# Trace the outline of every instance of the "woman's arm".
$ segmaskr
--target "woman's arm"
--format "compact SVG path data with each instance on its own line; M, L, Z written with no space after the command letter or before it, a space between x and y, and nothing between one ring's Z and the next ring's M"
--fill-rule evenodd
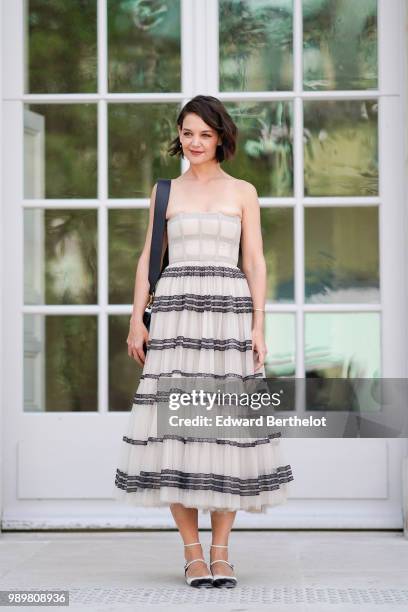
M253 301L253 308L265 309L267 272L265 259L263 252L263 242L261 230L260 209L256 188L250 183L243 181L243 191L244 203L243 207L242 232L241 240L242 250L242 268L247 278ZM265 313L254 309L252 329L256 328L263 329Z
M244 203L242 209L242 232L241 237L242 259L242 269L246 276L253 301L252 330L252 350L258 354L254 370L258 370L264 363L267 352L264 334L264 327L267 273L265 260L263 252L263 242L261 230L260 209L256 188L250 183L243 181L242 192Z

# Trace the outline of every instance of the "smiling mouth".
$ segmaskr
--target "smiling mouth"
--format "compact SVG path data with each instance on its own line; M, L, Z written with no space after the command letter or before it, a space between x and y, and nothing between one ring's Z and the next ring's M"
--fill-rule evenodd
M203 152L197 151L191 151L191 153L196 154L200 154Z

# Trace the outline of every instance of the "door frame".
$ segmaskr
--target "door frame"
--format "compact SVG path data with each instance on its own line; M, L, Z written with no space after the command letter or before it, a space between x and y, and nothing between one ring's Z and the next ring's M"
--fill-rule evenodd
M21 466L16 461L20 432L57 432L62 425L68 436L77 431L79 417L86 430L101 426L101 435L105 440L122 434L128 413L107 413L107 315L131 313L131 306L111 306L106 303L107 274L105 253L98 253L100 299L96 307L23 306L23 208L42 207L41 200L23 200L23 111L25 102L94 102L98 104L98 198L94 200L45 200L44 207L98 208L98 239L104 241L107 234L108 208L148 207L149 199L107 199L107 102L186 101L195 94L205 92L226 100L260 100L286 99L294 101L295 193L293 198L260 198L261 206L294 206L295 234L297 376L303 376L303 312L346 310L345 306L303 305L303 204L317 206L332 204L379 204L382 305L359 305L352 310L382 310L382 376L387 377L407 377L408 331L406 317L408 299L406 229L406 162L407 124L404 110L407 102L405 4L402 0L378 0L379 42L379 90L355 95L349 92L302 92L301 87L301 0L294 0L294 91L263 94L219 94L217 90L217 0L182 0L182 94L108 94L106 90L106 43L98 47L98 94L24 94L24 0L7 0L3 3L1 56L3 81L2 114L2 202L1 301L3 353L1 374L3 385L1 400L0 431L2 435L1 477L2 524L4 529L82 526L87 527L174 526L168 511L145 508L123 512L106 496L88 500L16 498ZM302 145L302 99L370 98L379 96L380 193L378 198L303 198ZM22 312L99 314L99 413L23 414L23 371L24 343L22 321ZM376 499L341 501L342 517L338 517L338 499L307 498L301 482L294 482L293 498L288 505L265 516L237 515L236 527L369 527L398 528L401 524L401 463L408 450L407 439L390 439L381 441L359 440L359 444L371 445L373 453L380 452L388 477ZM300 467L305 456L311 449L303 441L285 440L292 465ZM98 10L98 40L106 42L106 14ZM268 305L267 311L293 312L293 305ZM340 456L348 440L331 441L330 445ZM106 0L98 0L98 9L103 9Z

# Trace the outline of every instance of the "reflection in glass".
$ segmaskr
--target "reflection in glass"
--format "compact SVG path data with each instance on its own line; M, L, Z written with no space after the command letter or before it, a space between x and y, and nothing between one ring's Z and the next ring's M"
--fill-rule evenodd
M295 317L291 314L287 314L265 313L265 340L268 352L265 361L265 369L266 377L275 377L279 376L286 377L291 377L295 376L296 367L295 364Z
M378 313L363 312L359 313L306 313L305 318L305 372L307 377L338 378L358 378L379 377L381 368L380 345L380 317Z
M24 198L95 198L97 194L97 113L95 104L37 104L35 105L26 105L24 116L25 135L24 140Z
M219 0L219 39L220 91L260 91L291 90L293 86L293 56L292 52L293 40L293 0Z
M110 92L175 92L181 90L181 48L180 25L180 0L112 0L108 0L108 75Z
M375 89L377 85L377 0L303 0L303 34L304 90L348 90Z
M97 304L97 210L24 209L24 304Z
M277 102L242 102L238 103L226 102L225 105L238 127L238 134L237 151L233 160L223 162L223 167L225 171L235 176L253 183L256 187L260 197L273 196L293 196L293 132L292 128L293 122L292 103L279 101Z
M133 304L136 267L145 242L149 216L149 208L133 210L125 209L121 210L113 209L109 210L109 304Z
M97 357L97 316L84 316L25 314L24 319L24 412L97 412L97 392L98 380Z
M158 178L172 178L180 173L180 162L179 158L169 156L167 150L170 143L177 135L176 121L180 108L178 104L147 103L124 104L114 103L108 106L109 128L108 138L109 146L109 197L150 197L152 189Z
M85 0L70 2L62 0L30 0L27 3L28 64L26 68L26 93L95 93L97 89L97 4L96 0Z
M135 392L138 386L142 372L142 368L133 358L128 356L128 349L126 341L129 333L129 322L130 316L126 315L113 315L109 317L109 411L128 411L132 408L133 398Z
M273 208L261 208L261 227L264 253L267 269L267 284L266 299L270 302L293 302L294 298L294 255L293 232L293 208Z
M378 194L378 127L377 122L378 100L366 100L318 101L310 100L304 102L304 162L305 196L370 196Z
M307 302L342 303L378 303L380 298L379 291L379 256L378 211L375 207L311 207L305 209L305 294Z

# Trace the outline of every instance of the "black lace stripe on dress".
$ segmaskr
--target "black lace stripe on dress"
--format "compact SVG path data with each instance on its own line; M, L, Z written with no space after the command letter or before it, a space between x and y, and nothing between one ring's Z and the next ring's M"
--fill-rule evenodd
M252 312L253 308L253 301L251 297L216 296L184 294L169 296L156 296L153 302L152 308L152 312L182 310L193 310L197 312L206 312L210 311L217 312L233 312L237 313Z
M246 279L246 276L240 268L236 267L230 267L219 265L220 266L210 265L179 265L172 267L166 267L162 273L160 278L172 277L175 276L179 277L183 276L221 276Z
M238 304L240 303L245 304L252 301L251 296L236 296L225 294L218 295L216 294L188 293L184 292L180 294L164 295L156 296L154 300L158 300L162 303L185 300L189 300L196 303L199 303L210 300L214 303L221 303L228 302L232 304Z
M262 378L263 376L262 372L257 372L257 373L244 376L236 373L217 374L213 373L205 372L188 372L180 370L173 370L166 373L153 374L155 373L145 373L140 376L140 380L147 378L158 379L162 377L172 377L173 374L178 374L182 377L193 377L222 379L229 378L237 378L241 380L244 380L256 378Z
M190 442L201 443L212 443L228 445L246 448L249 447L254 447L260 444L270 444L271 439L281 437L281 432L275 432L277 433L270 434L265 438L260 438L250 442L240 442L233 440L219 438L189 437L185 437L174 434L168 434L161 437L156 437L150 436L145 440L139 440L131 438L125 435L123 437L123 441L130 444L139 445L147 445L152 442L162 443L166 439L173 439L181 442L185 444Z
M168 348L173 348L177 346L181 346L185 348L203 349L222 350L236 349L243 352L252 350L252 341L248 339L249 340L240 341L233 338L224 340L209 338L190 338L182 336L177 336L176 338L156 339L152 338L147 343L147 348L151 350L164 350Z
M130 492L140 489L154 488L159 489L165 486L169 486L184 489L213 491L243 496L258 495L262 492L279 489L281 485L294 479L290 465L278 467L276 471L271 474L245 479L215 474L191 473L174 470L166 469L161 472L153 472L141 471L139 475L131 476L118 469L116 474L115 481L116 486Z

